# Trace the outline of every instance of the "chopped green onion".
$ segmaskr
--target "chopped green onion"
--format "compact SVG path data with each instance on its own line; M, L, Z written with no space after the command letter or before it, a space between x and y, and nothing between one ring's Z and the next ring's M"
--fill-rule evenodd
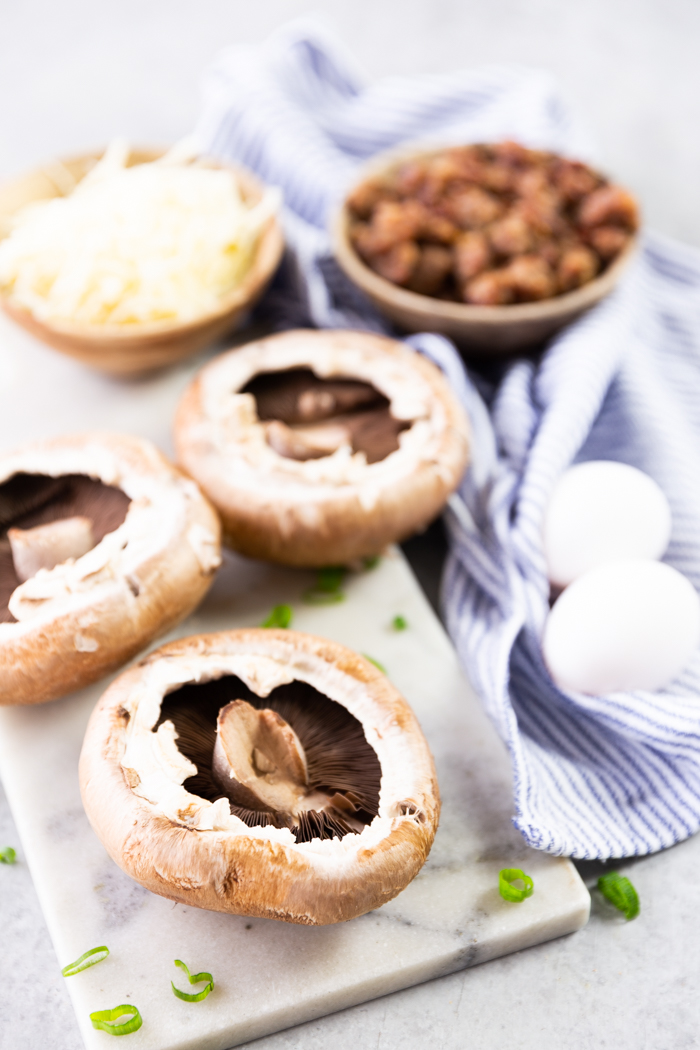
M408 623L406 619L401 615L396 615L392 621L392 626L394 630L398 631L402 631L408 628Z
M381 557L378 555L374 556L363 558L363 565L366 571L370 571L377 567L381 561Z
M361 654L371 663L380 670L383 674L387 674L385 667L377 660L365 653Z
M628 878L614 871L600 876L597 883L598 888L605 898L619 910L623 912L628 921L635 918L639 914L640 908L638 895L634 887Z
M174 964L183 970L187 977L191 985L206 981L208 982L204 989L197 993L190 993L184 992L177 988L171 980L172 989L175 995L182 1000L189 1002L199 1002L206 998L214 988L214 984L212 974L207 972L202 972L191 975L188 968L183 961L175 959Z
M65 977L72 976L100 962L109 955L109 949L105 946L100 946L87 951L74 962L67 965L61 970L61 974Z
M303 600L306 604L319 605L333 604L344 601L345 596L340 589L345 578L347 571L344 567L327 567L318 571L315 585L304 593Z
M345 596L342 591L332 592L326 592L320 591L315 588L312 588L303 593L302 599L306 605L329 605L339 603L345 601Z
M269 616L265 619L261 625L264 628L280 628L285 629L289 627L291 623L293 614L292 609L288 604L275 605Z
M512 902L521 902L532 895L534 888L533 880L520 869L512 868L506 868L499 871L499 891L502 898L507 901ZM523 884L522 888L515 886L514 882L520 880Z
M328 592L333 592L338 590L341 586L345 578L347 571L344 567L327 567L319 570L317 576L316 588L321 591Z
M122 1004L112 1009L94 1012L90 1014L90 1019L94 1028L101 1030L115 1036L122 1036L136 1031L141 1027L143 1022L139 1010L131 1004ZM112 1023L127 1015L131 1015L127 1021L119 1024Z
M16 861L16 850L12 847L7 847L0 851L0 863L9 864L14 864Z

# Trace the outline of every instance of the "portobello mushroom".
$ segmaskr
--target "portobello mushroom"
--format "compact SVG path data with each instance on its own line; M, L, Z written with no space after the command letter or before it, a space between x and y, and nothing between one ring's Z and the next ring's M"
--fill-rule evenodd
M54 699L90 683L127 661L152 640L185 617L202 599L220 562L220 526L216 515L193 481L182 476L150 442L124 435L89 432L40 442L0 456L0 704L36 703Z
M375 666L343 645L294 631L252 628L191 637L162 647L115 681L99 701L88 726L79 763L83 802L92 826L113 860L143 886L170 899L206 909L314 925L340 922L374 909L397 895L419 871L432 845L439 817L439 796L433 761L417 721L406 701Z
M196 479L222 516L225 542L250 557L298 566L317 567L378 555L387 545L425 527L439 512L465 472L469 453L469 426L463 411L438 368L402 343L369 332L297 330L272 336L220 355L200 372L184 395L175 418L175 442L178 459L184 470Z

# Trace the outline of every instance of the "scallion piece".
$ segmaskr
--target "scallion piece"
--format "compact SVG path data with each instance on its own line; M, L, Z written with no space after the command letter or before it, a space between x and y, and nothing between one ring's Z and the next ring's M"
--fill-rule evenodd
M14 864L16 861L16 850L12 847L7 847L4 849L0 850L0 863L9 864Z
M305 604L312 605L329 605L339 603L345 601L345 596L342 591L330 592L326 592L320 591L315 588L312 588L303 593L302 598Z
M381 557L379 555L367 557L363 559L363 566L366 571L370 571L377 567L381 561Z
M191 975L188 968L184 962L176 959L173 963L183 970L187 977L191 985L206 981L208 982L202 991L195 993L190 993L184 992L177 988L171 980L172 989L174 993L179 999L189 1002L198 1002L204 1000L214 988L214 984L212 974L207 972L202 972Z
M100 946L87 951L76 960L66 966L61 970L61 974L65 977L72 976L100 962L109 955L109 949L105 946Z
M343 583L347 570L343 567L327 567L318 570L316 587L320 590L328 592L332 592L338 590Z
M385 667L377 660L369 655L365 653L361 654L371 663L380 670L383 674L387 674Z
M628 878L614 871L600 876L597 883L599 890L606 899L625 915L626 920L631 920L638 916L640 909L638 894Z
M94 1028L102 1030L114 1036L122 1036L136 1031L141 1027L143 1022L139 1010L131 1004L123 1004L111 1009L90 1013L90 1019ZM129 1019L121 1023L115 1023L118 1019L130 1014Z
M340 589L345 578L347 571L344 567L327 567L318 571L315 585L304 593L303 600L306 604L317 605L333 604L344 601L345 596Z
M506 868L499 871L499 891L502 898L507 901L512 902L521 902L532 895L534 888L533 880L520 869L512 868ZM523 884L522 888L514 885L515 881L521 881Z
M291 606L287 604L275 605L269 616L265 619L261 625L264 628L280 628L285 629L289 627L291 623L293 614Z
M395 631L402 631L408 628L408 623L406 619L401 615L396 615L392 621L392 626Z

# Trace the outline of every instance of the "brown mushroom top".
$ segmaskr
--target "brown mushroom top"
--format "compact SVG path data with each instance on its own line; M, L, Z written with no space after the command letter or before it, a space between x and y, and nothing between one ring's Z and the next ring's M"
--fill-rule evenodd
M104 695L90 720L81 757L81 787L88 816L114 860L155 892L202 907L308 923L341 921L393 898L414 876L426 858L437 827L439 800L432 758L411 710L386 677L364 659L341 645L292 631L249 629L184 639L162 648L119 678Z
M137 594L144 567L176 537L188 519L189 507L195 508L188 534L190 546L204 573L210 575L219 562L218 522L192 482L179 474L150 443L130 436L92 432L53 439L24 447L0 457L0 642L65 610L78 607L121 586Z
M439 368L403 343L373 333L344 330L293 330L270 336L218 356L195 377L178 405L173 433L179 462L197 481L220 512L227 542L250 557L309 567L345 563L380 553L387 546L428 525L460 482L469 458L469 426L464 411Z
M358 254L381 277L421 294L479 305L497 305L546 299L588 284L620 254L639 225L638 207L630 193L583 163L548 152L528 149L512 141L496 144L453 147L409 159L357 185L345 201L351 218L350 238Z

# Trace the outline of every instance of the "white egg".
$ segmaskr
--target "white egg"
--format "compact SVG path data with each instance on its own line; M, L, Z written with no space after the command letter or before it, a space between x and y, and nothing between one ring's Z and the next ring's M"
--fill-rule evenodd
M577 579L562 593L553 606L546 622L543 639L543 657L553 679L563 689L595 695L631 690L656 690L668 685L687 664L700 643L700 598L687 578L664 563L642 560L629 560L600 565Z
M657 559L662 557L668 545L671 531L671 513L667 498L654 480L639 470L622 463L610 461L591 461L574 466L565 472L555 487L546 510L543 529L543 541L550 582L562 588L596 565L620 559L640 558Z

